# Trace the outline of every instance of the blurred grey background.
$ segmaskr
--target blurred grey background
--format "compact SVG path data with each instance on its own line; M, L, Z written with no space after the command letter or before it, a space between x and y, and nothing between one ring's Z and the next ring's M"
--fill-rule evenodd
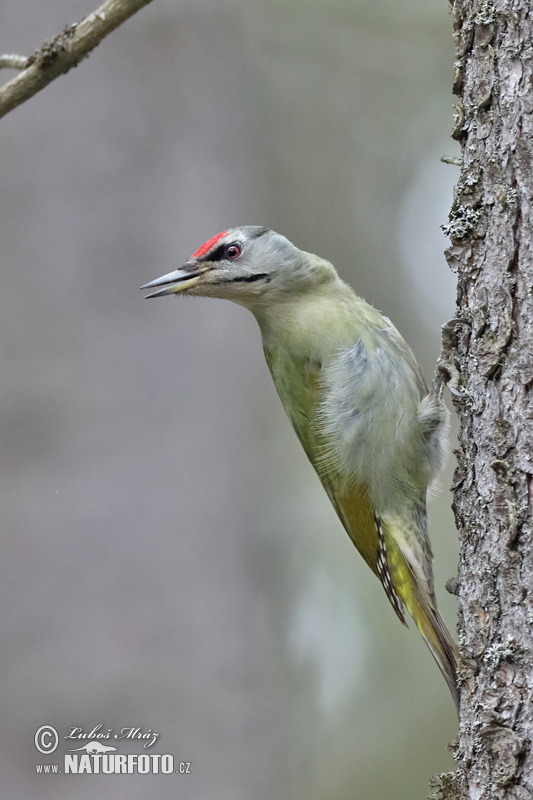
M207 238L233 224L259 224L278 229L302 248L330 258L358 292L391 317L415 350L429 379L439 350L439 325L454 315L454 281L441 254L446 242L438 226L446 221L456 169L438 162L442 154L456 155L450 134L453 48L447 5L443 0L261 0L156 0L100 45L87 61L0 121L2 290L0 296L1 389L0 436L3 537L1 565L0 771L3 797L58 799L178 797L182 800L369 800L425 798L429 775L452 767L446 745L455 734L455 714L446 686L419 635L400 627L378 584L347 538L285 418L265 365L256 323L246 311L223 301L172 299L143 302L139 285L177 267ZM37 776L34 764L57 761L71 744L62 740L55 759L38 755L32 740L39 725L91 728L100 723L107 729L138 725L161 733L154 750L193 763L190 776ZM0 7L0 52L26 53L93 9L89 0L6 0ZM455 604L443 584L455 572L456 537L450 508L450 469L430 510L437 588L444 617L455 630Z

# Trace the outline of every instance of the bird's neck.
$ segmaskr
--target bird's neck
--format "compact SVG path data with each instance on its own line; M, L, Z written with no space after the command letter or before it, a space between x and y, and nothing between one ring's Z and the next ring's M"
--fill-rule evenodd
M269 349L285 349L297 356L319 359L353 340L354 325L360 314L364 314L367 304L357 296L349 286L339 279L326 285L303 293L278 296L271 302L263 303L251 309L259 323L265 347Z

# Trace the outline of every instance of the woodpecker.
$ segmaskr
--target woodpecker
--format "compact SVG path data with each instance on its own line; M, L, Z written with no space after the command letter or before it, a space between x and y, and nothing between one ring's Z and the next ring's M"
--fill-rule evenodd
M297 248L285 237L264 227L244 226L225 230L205 242L180 269L145 284L141 289L157 289L146 297L182 294L229 299L252 311L261 329L265 357L284 409L344 528L367 564L379 579L398 618L405 624L405 611L409 613L433 655L458 706L457 649L437 609L432 569L432 552L427 530L426 496L442 465L446 454L448 413L441 397L442 387L429 390L412 352L392 323L341 280L331 262Z

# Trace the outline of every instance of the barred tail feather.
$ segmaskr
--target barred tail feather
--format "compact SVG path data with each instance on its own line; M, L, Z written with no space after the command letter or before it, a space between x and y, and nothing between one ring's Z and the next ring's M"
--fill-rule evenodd
M374 514L374 518L377 534L377 551L375 571L395 612L402 624L408 627L405 619L404 610L404 605L401 598L398 594L394 585L390 570L388 553L383 529L380 518Z

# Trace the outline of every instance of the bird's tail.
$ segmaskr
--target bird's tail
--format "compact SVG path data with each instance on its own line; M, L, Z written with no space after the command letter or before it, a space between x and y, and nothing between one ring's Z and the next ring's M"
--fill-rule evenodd
M433 656L451 692L457 710L459 714L459 692L457 680L459 651L438 611L430 582L419 579L399 545L386 535L389 564L394 590L412 618Z
M422 597L413 609L407 608L432 654L451 692L458 715L459 713L459 693L457 679L457 673L458 653L457 648L440 614L435 606L428 603Z

